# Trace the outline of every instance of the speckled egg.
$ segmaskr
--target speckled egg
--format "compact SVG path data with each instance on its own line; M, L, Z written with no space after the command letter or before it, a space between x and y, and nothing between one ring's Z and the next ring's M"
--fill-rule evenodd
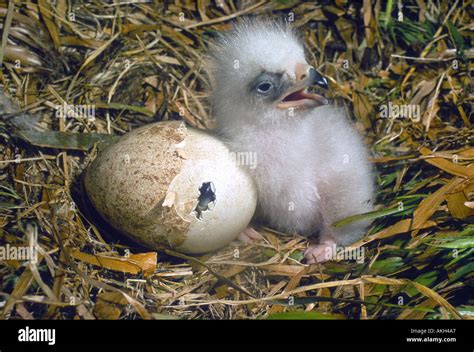
M197 254L212 251L226 245L236 238L248 225L255 211L257 199L256 189L252 179L245 169L238 165L226 145L216 138L202 131L186 126L184 122L170 121L151 124L137 129L125 135L117 142L100 153L87 170L85 176L85 189L92 203L100 214L113 226L133 239L153 249L169 248L185 253Z

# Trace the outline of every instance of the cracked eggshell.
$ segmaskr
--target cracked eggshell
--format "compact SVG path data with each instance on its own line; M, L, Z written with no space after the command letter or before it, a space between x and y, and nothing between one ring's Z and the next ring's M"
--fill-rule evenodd
M246 228L255 211L257 200L256 188L249 174L236 164L225 144L202 131L186 126L183 122L171 121L151 124L137 129L127 134L100 154L85 172L85 189L94 206L103 217L116 228L133 239L153 249L171 248L184 253L196 254L208 252L219 248L231 242Z

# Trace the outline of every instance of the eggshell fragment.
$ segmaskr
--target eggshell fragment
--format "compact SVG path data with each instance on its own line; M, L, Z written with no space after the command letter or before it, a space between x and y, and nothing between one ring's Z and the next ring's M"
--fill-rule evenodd
M186 126L183 122L171 121L152 124L137 129L127 134L100 154L86 171L85 180L86 191L94 206L103 217L117 229L139 242L153 249L171 248L184 253L204 253L220 248L235 239L239 233L245 229L254 214L257 200L256 189L252 179L244 169L236 164L225 144L216 138L202 131Z

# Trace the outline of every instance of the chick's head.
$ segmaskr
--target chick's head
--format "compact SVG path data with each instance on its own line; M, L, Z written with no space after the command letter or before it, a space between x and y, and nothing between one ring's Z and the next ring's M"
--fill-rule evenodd
M312 109L327 104L327 100L320 95L308 92L308 88L313 85L318 85L327 89L327 80L306 62L303 43L296 33L285 24L266 20L251 20L247 19L234 26L232 30L221 35L211 48L209 69L213 90L211 96L213 107L213 112L218 128L223 129L237 128L243 125L264 127L269 124L274 124L292 117L300 110Z

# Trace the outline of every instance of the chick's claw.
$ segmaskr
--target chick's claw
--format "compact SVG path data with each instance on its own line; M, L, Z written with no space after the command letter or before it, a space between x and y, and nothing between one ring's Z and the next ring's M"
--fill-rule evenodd
M333 258L332 254L333 246L336 244L334 240L328 239L320 243L309 246L304 253L306 260L307 264L321 263L332 260Z

